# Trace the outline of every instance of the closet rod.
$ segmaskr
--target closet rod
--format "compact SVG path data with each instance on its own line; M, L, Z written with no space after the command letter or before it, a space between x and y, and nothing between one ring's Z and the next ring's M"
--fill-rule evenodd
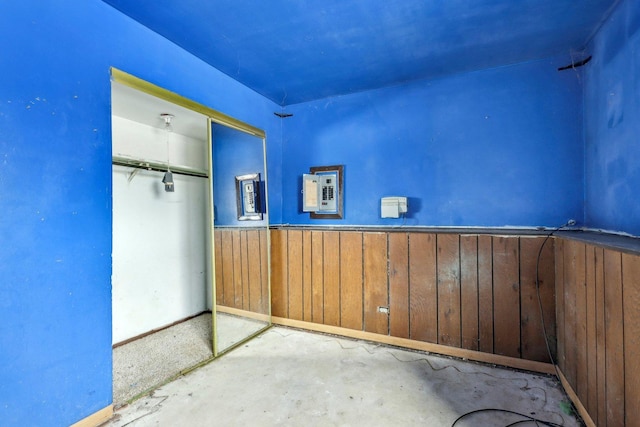
M114 156L112 159L112 164L115 165L162 172L166 172L168 168L167 164L149 161ZM177 165L170 167L172 173L190 176L208 178L208 173L192 168Z

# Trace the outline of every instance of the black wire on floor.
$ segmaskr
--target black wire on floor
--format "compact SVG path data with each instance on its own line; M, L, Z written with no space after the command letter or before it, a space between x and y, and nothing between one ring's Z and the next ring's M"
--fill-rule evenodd
M557 232L567 227L575 225L575 220L569 220L564 224L554 229L547 234L541 245L537 255L536 264L536 268L535 285L541 320L542 330L549 359L554 368L558 381L560 381L560 375L551 350L547 334L546 325L544 319L544 312L541 300L539 274L540 261L543 250L548 240ZM453 423L451 427L453 427L461 420L467 417L478 413L491 412L508 413L522 417L524 418L504 426L509 427L527 423L533 423L537 426L560 427L562 425L547 421L541 420L518 412L496 408L486 408L484 409L474 410L466 413L457 418ZM571 400L563 387L561 387L566 399L570 403L573 414L579 419L578 413L573 405Z
M481 409L468 412L459 417L453 422L452 427L453 427L462 419L467 417L478 413L491 412L497 412L510 414L519 416L524 418L523 420L519 420L506 426L508 427L524 423L534 423L537 425L541 425L551 427L562 427L561 425L552 422L546 421L532 417L531 416L513 411L495 408L488 408L484 409Z

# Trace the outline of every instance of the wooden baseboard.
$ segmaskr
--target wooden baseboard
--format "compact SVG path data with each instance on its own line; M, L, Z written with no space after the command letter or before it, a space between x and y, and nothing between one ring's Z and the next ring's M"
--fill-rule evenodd
M243 317L249 318L255 320L263 321L269 323L270 317L268 314L265 314L254 312L244 310L225 306L217 305L215 310L218 312L230 314Z
M587 427L596 427L595 423L592 419L584 406L566 378L562 372L558 368L557 374L559 378L564 389L576 408L580 416L581 416Z
M95 427L100 425L109 420L113 415L113 405L109 405L101 410L75 423L70 427Z
M395 337L368 332L352 330L345 328L307 322L278 317L272 317L273 323L278 325L287 326L319 332L343 336L351 338L360 339L417 350L486 363L524 370L547 374L555 374L555 370L552 364L480 352L402 338Z

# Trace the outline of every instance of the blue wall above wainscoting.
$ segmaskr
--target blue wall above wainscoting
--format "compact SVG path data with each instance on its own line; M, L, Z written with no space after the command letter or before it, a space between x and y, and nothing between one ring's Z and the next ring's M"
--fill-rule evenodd
M595 39L592 46L593 60L585 67L586 85L585 95L586 189L585 194L586 223L588 227L627 233L640 237L640 54L640 1L626 0L617 9Z
M283 222L294 224L446 226L557 226L573 217L581 223L583 188L581 73L579 69L559 72L557 68L566 64L568 57L548 59L409 84L289 106L285 111L294 115L283 120ZM345 164L344 220L312 220L301 209L301 175L308 172L310 166ZM409 211L405 219L381 219L380 214L380 198L387 196L408 196Z

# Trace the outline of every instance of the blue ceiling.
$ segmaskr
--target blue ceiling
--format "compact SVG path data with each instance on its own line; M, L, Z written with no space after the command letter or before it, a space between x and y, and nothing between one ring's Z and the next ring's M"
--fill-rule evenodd
M330 0L240 0L157 0L153 2L136 0L103 0L109 4L230 76L280 105L285 105L393 85L417 79L432 78L563 54L581 56L586 44L619 0L368 0L364 1Z

